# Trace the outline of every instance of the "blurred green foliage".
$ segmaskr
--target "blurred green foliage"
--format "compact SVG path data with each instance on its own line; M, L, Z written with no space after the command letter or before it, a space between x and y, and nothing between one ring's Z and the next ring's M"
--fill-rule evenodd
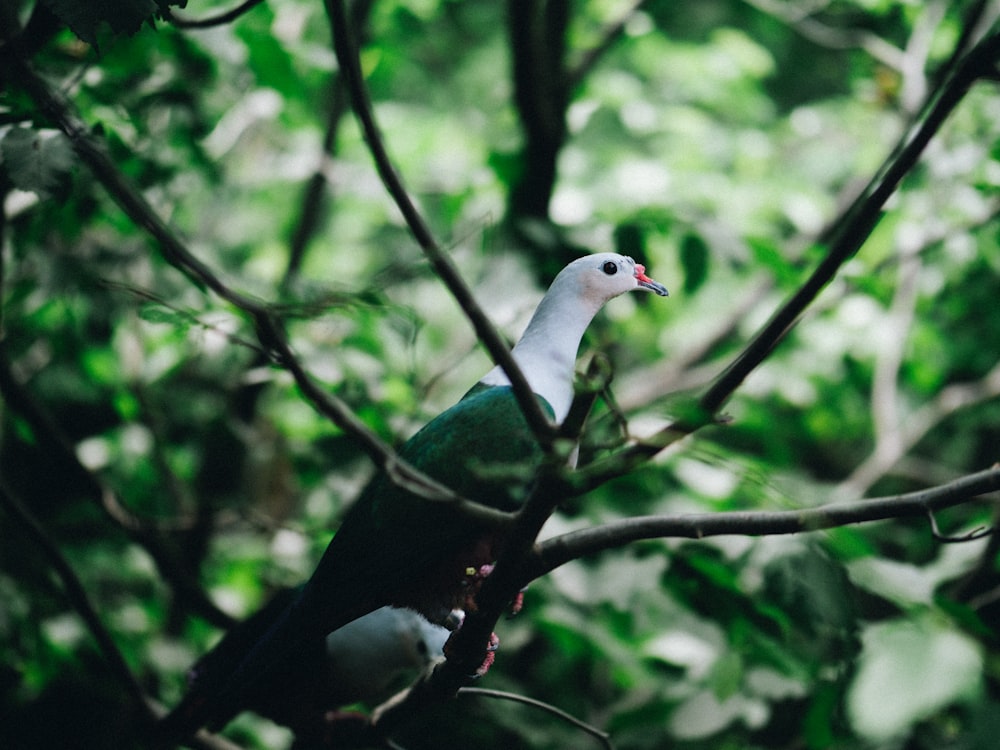
M510 189L534 168L524 159L524 114L515 104L506 7L486 0L365 3L362 61L388 149L425 215L498 325L515 337L566 252L617 248L636 256L673 294L667 301L619 299L591 327L586 346L608 353L615 365L614 399L639 436L667 423L678 399L716 374L821 257L815 239L885 159L959 41L971 3L653 1L644 3L591 66L582 64L632 4L605 0L572 3L564 70L581 74L571 87L547 221L511 214ZM252 612L275 588L307 577L344 508L372 470L358 446L305 403L287 375L266 363L247 319L164 263L151 239L124 216L47 118L8 80L0 98L0 187L3 191L0 470L4 486L24 501L72 565L135 675L164 704L178 700L186 667L215 640L222 619L191 593L192 583L234 618ZM995 747L1000 686L996 540L946 545L933 540L927 521L910 519L789 538L646 542L567 565L530 587L524 614L501 626L502 651L485 684L545 700L610 732L617 748L985 749ZM232 287L282 306L296 354L382 437L397 443L454 400L490 366L463 315L430 270L383 189L339 86L322 2L272 0L222 25L196 30L149 17L168 3L15 2L3 14L33 25L32 66L63 93L143 196ZM635 514L787 509L927 487L994 464L1000 444L998 275L1000 271L1000 94L985 84L970 93L907 178L861 252L727 406L732 423L703 430L649 465L572 502L551 523L550 534ZM7 513L0 513L0 744L8 748L133 746L124 697L43 554ZM397 737L402 747L584 747L580 731L524 705L464 696ZM941 527L955 535L992 522L993 508L981 501L942 514ZM248 748L288 743L264 722L245 715L227 731ZM208 1L172 11L205 18L230 7ZM115 508L81 473L81 464L118 498ZM601 404L594 425L607 424L613 412ZM123 515L141 520L141 533L122 525Z

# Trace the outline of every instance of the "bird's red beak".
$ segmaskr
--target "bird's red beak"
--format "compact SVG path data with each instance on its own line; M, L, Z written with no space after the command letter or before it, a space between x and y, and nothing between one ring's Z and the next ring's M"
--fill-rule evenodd
M645 266L641 264L635 264L635 277L640 287L652 291L661 296L668 296L668 291L666 287L650 278L645 273Z

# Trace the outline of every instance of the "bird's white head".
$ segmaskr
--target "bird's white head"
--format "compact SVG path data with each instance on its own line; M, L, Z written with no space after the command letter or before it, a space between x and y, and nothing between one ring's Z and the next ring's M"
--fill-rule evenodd
M568 412L573 396L573 375L575 360L582 336L590 321L606 302L629 291L646 290L661 296L668 296L667 288L645 275L645 268L628 256L606 252L586 256L569 263L557 276L537 308L523 335L513 350L514 357L535 393L543 397L552 408L557 422L561 422ZM498 365L480 381L492 385L506 385L510 381Z
M635 262L631 257L609 252L605 252L582 257L568 264L558 275L552 285L552 290L562 287L573 290L573 293L595 305L595 310L612 298L634 290L646 290L661 296L668 296L667 288L646 275L644 266Z

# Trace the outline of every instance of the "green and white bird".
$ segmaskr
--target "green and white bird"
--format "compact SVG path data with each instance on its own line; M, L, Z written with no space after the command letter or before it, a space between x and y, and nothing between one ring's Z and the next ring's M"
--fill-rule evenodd
M164 739L181 740L201 726L222 727L282 671L282 666L301 659L330 633L385 605L410 608L437 623L452 610L463 607L470 588L470 574L496 560L504 541L496 528L456 509L451 503L427 500L394 483L385 472L377 473L348 512L307 584L259 638L230 649L224 658L206 660L184 700L160 723ZM485 375L460 401L423 427L398 452L405 461L467 499L501 510L515 510L526 496L543 455L515 398L506 374L498 366ZM538 306L512 354L548 417L561 424L572 403L575 360L582 336L596 313L612 298L633 291L650 291L666 297L667 289L647 276L644 267L625 255L601 252L572 261L558 274ZM511 474L510 466L522 467L522 472Z

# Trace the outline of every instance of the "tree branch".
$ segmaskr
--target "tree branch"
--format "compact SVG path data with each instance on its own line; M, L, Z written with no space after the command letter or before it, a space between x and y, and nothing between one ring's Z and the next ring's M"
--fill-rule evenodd
M607 733L587 723L548 703L521 695L499 690L467 687L459 690L458 696L479 696L516 702L539 709L579 729L590 736L606 750L612 750L613 746Z
M69 139L75 151L131 220L157 242L163 258L201 288L207 288L248 316L254 324L258 339L273 361L291 373L304 397L322 414L357 440L375 463L382 468L393 482L426 499L454 503L459 511L489 523L502 525L510 522L510 515L462 498L440 483L433 480L402 459L338 398L319 386L305 370L292 351L281 321L270 305L230 288L207 264L192 254L174 232L166 225L99 146L91 140L68 106L31 69L23 60L18 60L18 82L35 103Z
M820 241L828 248L826 255L803 284L776 312L684 415L652 437L634 443L578 472L576 481L579 492L587 491L615 477L627 473L681 438L712 422L716 413L753 370L757 368L793 328L801 315L844 264L858 251L880 219L884 205L907 173L916 165L926 146L975 83L981 79L993 79L1000 50L1000 30L994 29L977 43L934 90L914 123L906 132L867 186Z
M855 255L881 218L883 207L902 179L917 163L924 149L977 80L991 77L1000 51L1000 34L995 30L964 56L953 72L931 94L916 121L904 134L892 153L870 182L829 233L819 241L829 248L825 257L798 291L780 308L700 399L700 405L707 413L715 413L721 406L794 326L800 316L846 261Z
M605 29L599 42L592 48L585 53L577 63L565 72L565 87L567 94L571 93L590 73L600 60L620 39L628 24L649 0L635 0L632 6L627 9L618 20Z
M547 221L550 202L557 175L557 159L566 137L566 123L565 118L569 92L565 70L566 31L569 20L569 4L567 0L508 0L507 9L514 101L524 133L524 144L521 156L522 172L510 187L509 212L515 223L524 218Z
M895 465L923 436L944 419L959 410L1000 396L1000 361L990 371L979 380L967 383L954 383L941 390L935 398L912 413L907 420L897 426L890 437L878 436L875 448L834 491L834 497L841 499L863 493Z
M762 536L799 533L873 521L926 515L930 511L940 510L962 504L974 498L1000 489L1000 464L989 469L962 477L946 484L910 493L848 502L839 502L795 511L703 513L679 516L660 515L635 517L569 533L540 542L535 558L525 568L526 577L522 584L548 573L569 561L644 539L675 537L696 539L722 535Z
M89 599L85 587L57 546L34 516L9 487L4 479L0 478L0 503L7 511L9 516L25 531L49 562L61 581L70 606L74 609L84 622L116 676L137 707L141 709L150 723L156 719L148 704L144 692Z
M925 516L928 512L957 506L983 494L1000 490L1000 464L991 468L936 487L910 493L792 511L707 513L678 516L654 516L634 517L565 534L534 544L534 517L519 518L520 535L515 546L506 548L477 596L478 611L470 612L449 644L449 658L421 676L414 684L377 708L372 715L373 731L384 737L431 707L451 698L474 680L470 673L482 661L486 640L513 596L529 582L570 561L645 539L672 537L696 539L722 535L760 536L799 533L894 518ZM533 494L552 499L566 488L551 468ZM536 511L546 503L536 503Z
M265 0L245 0L242 3L230 10L202 19L188 19L182 16L178 16L168 9L164 11L164 17L179 28L194 29L201 29L224 25L233 21L245 14Z
M439 246L427 224L411 199L385 148L364 81L357 50L353 41L343 0L324 0L330 21L335 53L350 94L354 111L366 139L377 170L387 190L402 214L414 238L438 275L460 306L495 363L501 366L511 383L514 395L534 435L544 450L549 450L555 435L555 428L546 417L506 343L488 318L450 259Z
M306 184L301 202L301 211L290 240L289 261L283 282L286 286L297 274L303 262L306 246L318 230L323 197L327 194L329 184L326 166L337 152L337 142L340 126L349 110L348 92L342 75L335 72L331 78L329 89L329 104L319 166ZM375 0L356 0L352 5L350 17L351 27L360 37Z

